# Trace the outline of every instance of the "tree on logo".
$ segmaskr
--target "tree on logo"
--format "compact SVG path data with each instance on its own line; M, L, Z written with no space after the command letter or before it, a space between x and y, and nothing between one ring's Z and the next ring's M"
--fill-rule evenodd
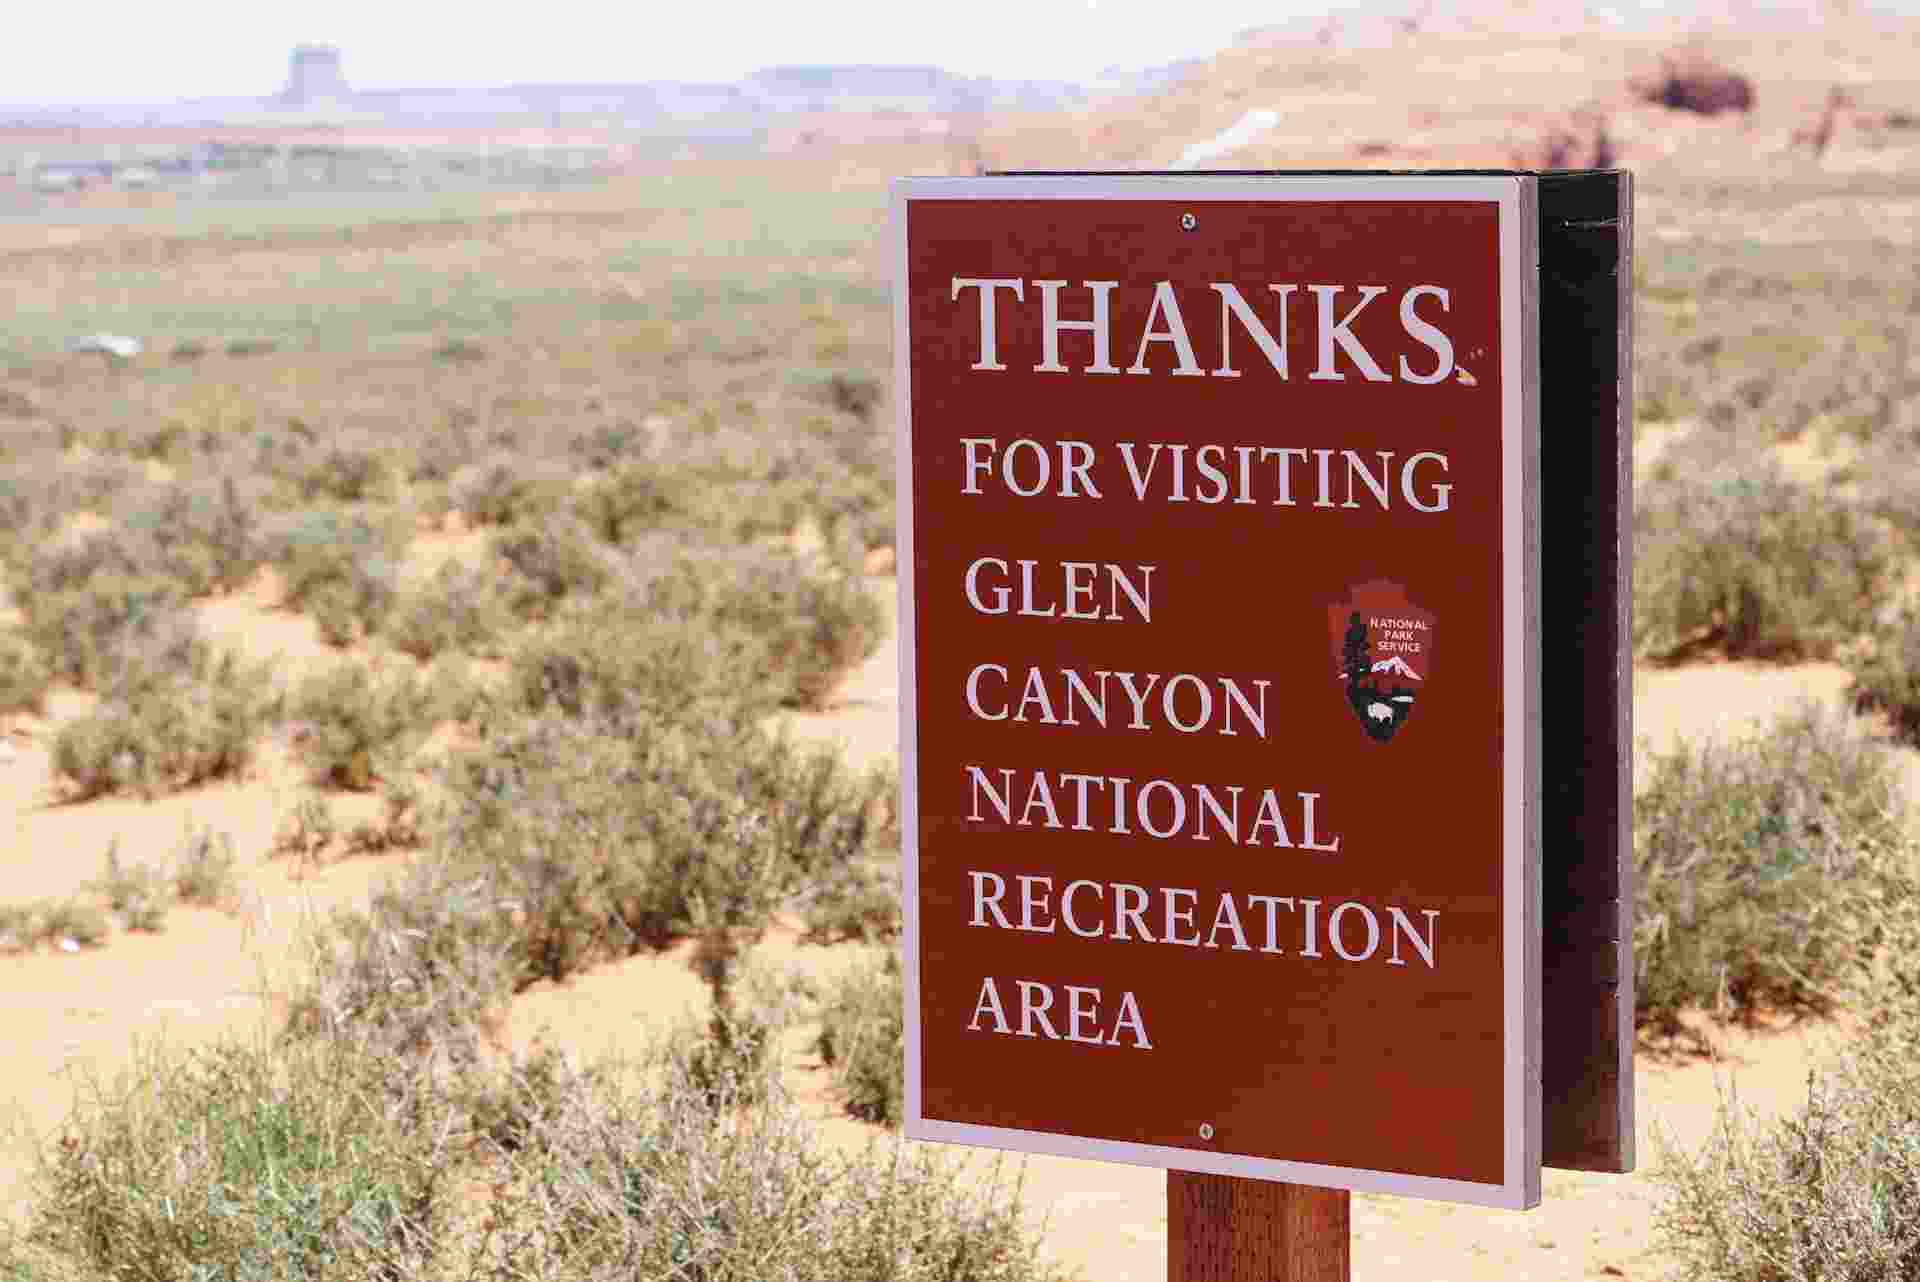
M1370 649L1366 624L1360 611L1355 611L1351 613L1349 625L1344 639L1343 660L1350 690L1360 687L1362 679L1370 675Z

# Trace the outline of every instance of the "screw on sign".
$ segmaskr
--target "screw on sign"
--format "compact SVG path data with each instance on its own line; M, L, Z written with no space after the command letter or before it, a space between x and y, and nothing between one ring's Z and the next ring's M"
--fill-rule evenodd
M1168 1170L1169 1276L1182 1282L1347 1278L1350 1194L1354 1189L1518 1209L1538 1204L1541 1165L1631 1170L1631 980L1625 793L1623 479L1629 182L1623 173L1007 175L899 181L894 188L907 1053L905 1131L914 1138L1159 1166ZM1543 557L1585 596L1544 588ZM1583 491L1543 500L1543 478ZM1574 429L1548 442L1542 419Z

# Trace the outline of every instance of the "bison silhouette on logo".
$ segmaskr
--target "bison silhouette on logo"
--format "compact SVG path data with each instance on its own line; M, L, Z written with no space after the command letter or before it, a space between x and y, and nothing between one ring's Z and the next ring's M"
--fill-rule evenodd
M1351 588L1347 600L1327 607L1337 673L1347 702L1365 733L1376 742L1389 742L1405 723L1432 673L1436 616L1411 602L1399 584L1377 579Z

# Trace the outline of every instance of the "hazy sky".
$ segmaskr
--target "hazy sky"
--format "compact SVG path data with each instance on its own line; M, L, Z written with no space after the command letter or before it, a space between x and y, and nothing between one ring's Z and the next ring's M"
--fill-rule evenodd
M478 87L525 81L731 80L767 65L800 62L930 62L964 74L1079 79L1112 65L1140 67L1215 51L1240 29L1289 15L1347 8L1353 0L832 0L549 0L500 6L425 0L328 0L307 4L253 0L24 0L10 8L0 49L0 103L155 103L189 97L271 94L282 88L290 47L304 40L341 46L345 73L355 88Z

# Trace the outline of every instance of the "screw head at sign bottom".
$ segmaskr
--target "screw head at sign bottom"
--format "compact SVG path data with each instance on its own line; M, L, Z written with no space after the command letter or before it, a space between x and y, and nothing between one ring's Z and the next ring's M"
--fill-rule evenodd
M1183 230L1192 231L1197 225L1197 218L1192 212L1186 212L1181 215L1180 224Z
M1204 1123L1199 1126L1199 1136L1204 1141L1209 1141L1213 1139L1215 1132L1213 1125L1208 1123Z

